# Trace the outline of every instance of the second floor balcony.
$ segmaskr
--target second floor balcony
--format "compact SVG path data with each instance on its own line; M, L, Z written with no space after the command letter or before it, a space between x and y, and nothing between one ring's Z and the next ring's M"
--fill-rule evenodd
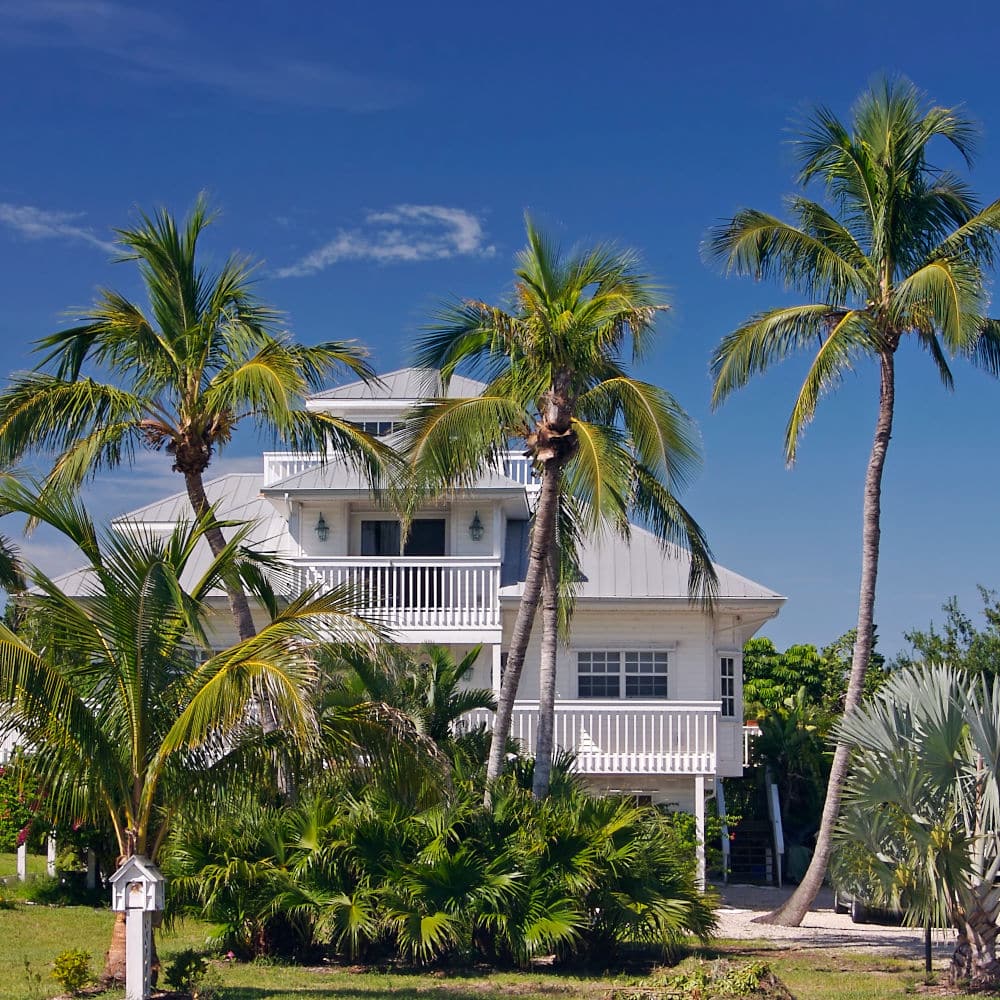
M299 589L318 587L322 592L345 586L357 594L357 612L392 628L415 630L500 629L500 563L499 559L378 557L364 556L301 559L291 560Z

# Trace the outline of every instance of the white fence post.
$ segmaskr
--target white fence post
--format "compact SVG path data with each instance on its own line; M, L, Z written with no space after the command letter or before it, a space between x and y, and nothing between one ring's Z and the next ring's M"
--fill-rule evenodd
M57 848L56 839L54 833L50 833L46 841L47 851L47 862L46 869L49 877L55 877L56 873L56 862Z

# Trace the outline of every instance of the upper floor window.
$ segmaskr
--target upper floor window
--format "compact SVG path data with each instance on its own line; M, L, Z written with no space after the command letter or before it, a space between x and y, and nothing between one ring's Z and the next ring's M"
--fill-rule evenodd
M661 650L637 650L605 651L581 651L577 653L578 698L666 698L668 694L668 652Z
M731 718L736 715L735 656L720 656L720 686L721 716Z
M364 432L372 436L379 437L384 437L401 429L403 425L400 421L353 421L352 425Z

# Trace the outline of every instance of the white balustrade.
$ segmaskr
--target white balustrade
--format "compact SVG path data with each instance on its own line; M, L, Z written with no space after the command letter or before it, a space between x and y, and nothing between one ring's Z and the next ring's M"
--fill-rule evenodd
M294 562L299 588L317 587L323 592L344 586L355 592L357 612L392 627L418 629L500 628L499 584L500 561L451 557L446 560L407 558L348 557L335 559L313 559Z
M554 746L576 754L575 770L582 774L714 774L716 766L717 725L720 709L716 702L673 702L628 700L582 700L556 702ZM539 710L537 701L518 701L514 706L511 734L529 752L533 752ZM493 712L478 710L463 717L462 722L465 726L492 725Z
M535 470L533 460L521 454L510 453L503 460L503 472L506 477L529 488L540 486L540 481Z
M290 452L264 452L264 487L270 486L283 479L314 469L321 465L323 460L320 455L306 453L298 454Z

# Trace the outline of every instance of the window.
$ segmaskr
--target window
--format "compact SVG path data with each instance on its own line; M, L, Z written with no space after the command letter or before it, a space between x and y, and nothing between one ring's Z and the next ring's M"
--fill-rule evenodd
M735 656L721 656L720 661L720 678L721 716L731 718L735 716L736 701L735 678Z
M626 650L622 651L581 651L577 653L578 698L666 698L668 694L668 652L661 650ZM624 691L621 683L624 674Z
M395 520L363 520L361 524L361 556L398 556L400 552L401 531L399 522Z
M411 524L410 533L402 547L402 555L409 557L443 556L445 552L446 524L444 519L429 519L417 518ZM399 556L401 552L401 526L398 520L361 520L361 556Z
M402 423L397 421L354 421L351 425L366 433L375 437L384 437L402 428Z
M620 698L620 654L616 652L578 652L578 696L582 698Z
M635 698L667 698L667 653L663 651L628 651L624 653L625 661L625 696Z

